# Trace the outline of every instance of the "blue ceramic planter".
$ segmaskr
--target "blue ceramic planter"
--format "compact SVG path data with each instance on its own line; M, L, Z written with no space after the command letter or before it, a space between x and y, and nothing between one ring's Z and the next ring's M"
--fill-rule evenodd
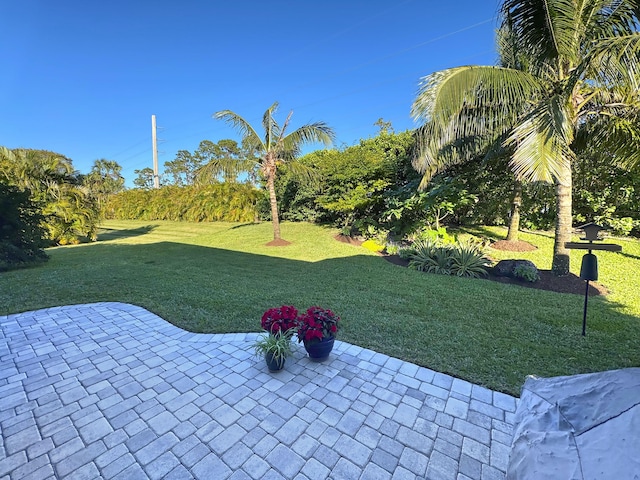
M328 338L323 338L322 340L313 342L304 342L304 346L308 354L311 361L316 362L322 362L328 359L329 355L333 348L334 344L335 337L330 337Z

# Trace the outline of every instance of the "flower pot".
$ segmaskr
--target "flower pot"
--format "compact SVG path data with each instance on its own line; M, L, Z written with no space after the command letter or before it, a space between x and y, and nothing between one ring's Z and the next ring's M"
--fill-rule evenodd
M277 372L283 369L285 362L286 358L282 357L274 357L272 354L268 353L265 356L265 361L270 372Z
M334 343L335 337L325 337L318 341L314 341L310 342L304 341L304 346L308 354L311 361L316 362L322 362L328 359L329 355L332 350Z

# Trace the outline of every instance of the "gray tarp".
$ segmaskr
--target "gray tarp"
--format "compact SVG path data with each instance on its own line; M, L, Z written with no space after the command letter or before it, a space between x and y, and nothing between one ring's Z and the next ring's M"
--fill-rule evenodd
M553 480L614 480L640 479L640 367L573 376L547 378L528 378L525 383L516 413L511 455L507 473L508 480L548 479Z

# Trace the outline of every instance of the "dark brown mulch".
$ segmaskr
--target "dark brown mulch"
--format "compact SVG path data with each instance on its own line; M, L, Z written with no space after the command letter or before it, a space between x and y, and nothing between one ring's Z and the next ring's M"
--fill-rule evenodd
M559 277L555 275L549 270L539 270L540 278L537 282L532 283L508 277L497 276L490 273L485 279L501 283L518 285L529 288L533 288L561 293L567 293L584 295L587 283L574 274L570 274L567 276ZM491 244L491 247L501 250L514 251L529 251L534 250L538 248L524 241L510 242L503 240ZM606 287L595 282L590 282L588 296L605 295L609 293ZM408 267L408 260L400 258L398 255L389 255L381 253L384 259L392 264L404 267ZM338 241L358 246L362 244L362 240L343 235L336 235L334 238Z
M559 277L555 275L549 270L539 270L540 278L537 282L532 283L508 277L502 277L491 274L485 279L502 283L519 285L525 287L546 290L561 293L567 293L584 295L587 283L574 274L570 274L567 276ZM590 282L589 287L589 296L602 295L607 295L608 291L605 287L595 282ZM406 267L408 264L408 260L403 259L396 255L384 255L385 260L395 265Z
M266 244L266 246L277 246L275 247L283 246L287 246L291 244L292 243L283 239L276 239L278 240L273 240Z
M520 252L532 251L537 249L537 247L527 242L519 240L515 241L500 240L495 242L490 245L493 249L505 251Z
M508 277L500 277L493 275L489 275L488 279L496 282L520 285L525 287L546 290L561 293L567 293L585 295L586 282L573 273L561 277L557 276L550 270L539 270L540 280L534 283L519 280ZM590 282L588 296L605 295L609 293L606 287L596 282Z

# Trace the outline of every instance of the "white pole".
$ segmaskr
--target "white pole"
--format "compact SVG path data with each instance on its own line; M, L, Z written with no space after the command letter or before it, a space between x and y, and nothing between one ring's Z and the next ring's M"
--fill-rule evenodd
M154 188L159 189L159 183L158 160L157 146L156 123L156 119L155 115L152 115L152 133L153 155L153 169L154 173L153 176Z

